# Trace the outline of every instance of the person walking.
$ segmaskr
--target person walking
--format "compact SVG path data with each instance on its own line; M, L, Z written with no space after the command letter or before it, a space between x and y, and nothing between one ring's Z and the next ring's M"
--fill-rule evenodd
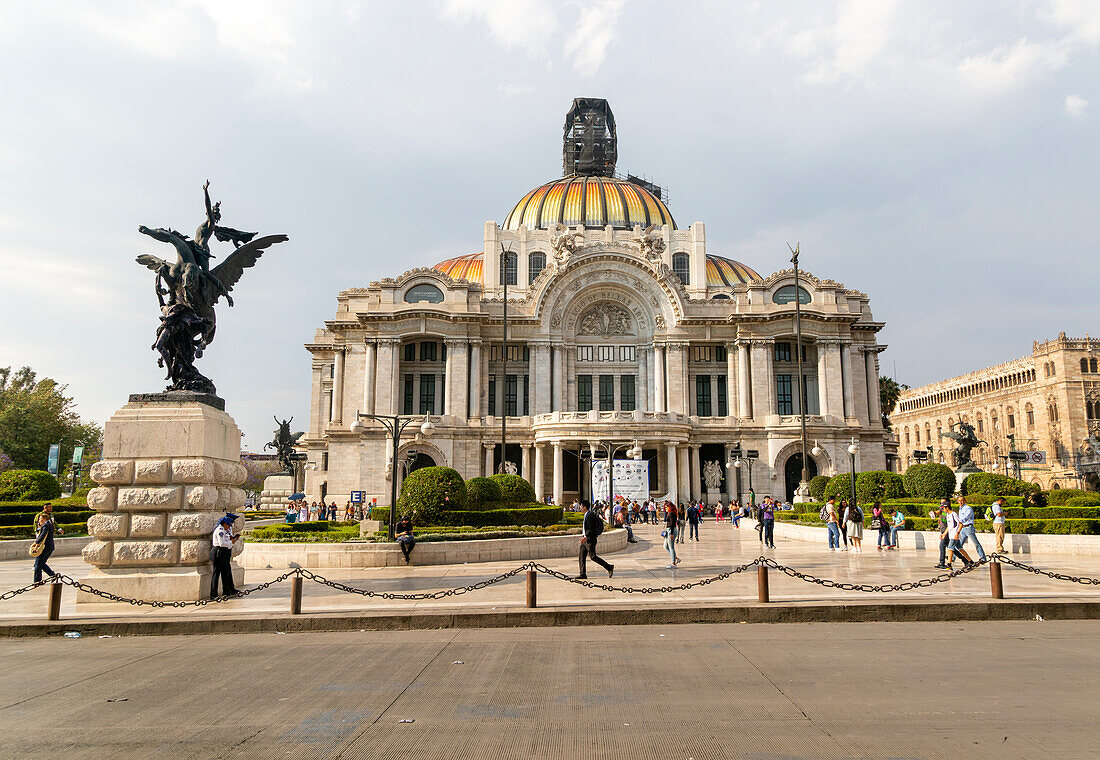
M699 540L699 527L702 517L700 509L697 505L693 504L687 509L688 534L688 540L694 539L697 543Z
M872 513L871 528L878 530L877 550L881 551L889 548L890 540L890 532L888 523L883 510L879 501L874 501L872 508Z
M853 501L845 511L844 519L848 526L848 537L852 544L852 551L859 553L863 552L861 546L863 534L863 526L864 514L861 508Z
M49 558L55 550L54 535L63 535L63 531L57 527L53 514L53 507L51 503L45 503L42 511L36 516L35 521L36 534L34 544L41 545L42 550L35 558L33 569L33 583L42 582L44 574L50 577L57 575L47 564Z
M942 537L946 536L948 540L947 547L947 560L943 569L952 570L953 562L956 555L962 558L965 566L969 567L972 563L971 559L963 549L961 544L960 537L962 530L962 525L958 515L952 509L949 501L945 500L944 504L946 528Z
M761 521L763 526L762 535L762 541L767 548L775 548L774 541L775 505L772 499L769 497L764 499L760 509L761 511Z
M979 561L984 560L986 556L984 550L979 541L976 533L974 512L971 506L967 504L964 497L959 497L958 500L959 507L958 512L958 517L961 527L960 534L960 545L965 543L968 538L972 539L978 553Z
M220 519L212 534L211 558L213 569L211 580L210 599L218 597L218 583L221 578L222 595L227 596L235 595L239 592L234 585L230 563L233 543L240 539L240 534L231 534L232 525L239 515L228 513Z
M950 501L947 499L941 499L939 508L930 511L929 516L938 520L937 527L937 531L940 535L939 546L939 555L938 562L934 567L938 569L946 569L946 552L950 540L947 533L948 523L947 516L950 506Z
M586 502L583 506L584 514L582 525L582 535L579 554L579 579L586 579L586 561L589 557L595 562L607 570L609 578L613 576L614 566L606 562L601 558L597 556L596 550L598 536L603 532L604 524L597 511L591 508Z
M657 515L657 508L656 503L652 500L650 500L647 508L648 522L655 525L658 524Z
M310 514L310 508L307 503L303 500L300 504L299 508L298 521L299 523L308 521Z
M1004 540L1006 525L1006 521L1004 507L1005 501L1003 497L998 497L992 504L990 509L996 541L996 553L1004 553Z
M840 550L841 540L841 535L839 525L840 522L835 503L835 498L829 498L822 510L822 514L827 528L828 536L828 543L829 551L834 552Z
M671 569L680 563L680 559L676 556L675 543L675 538L678 526L679 518L677 510L675 506L669 502L665 502L665 515L664 519L665 529L661 532L664 539L664 547L670 557L670 565L665 569Z
M895 550L899 549L898 542L898 534L900 530L904 529L905 525L905 517L902 511L897 508L892 508L890 512L891 523L890 528L890 549Z
M410 564L410 555L416 543L413 530L413 524L410 516L407 512L396 524L394 528L395 534L395 538L402 552L406 565Z
M683 544L684 542L684 535L687 523L686 516L686 512L687 508L681 503L677 510L678 518L676 534L676 542Z

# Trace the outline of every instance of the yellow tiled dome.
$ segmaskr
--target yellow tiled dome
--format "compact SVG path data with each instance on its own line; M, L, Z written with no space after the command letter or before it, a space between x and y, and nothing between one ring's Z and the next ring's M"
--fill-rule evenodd
M555 180L533 189L521 199L507 216L502 226L505 230L516 230L522 225L530 229L549 229L559 223L571 226L582 225L587 228L602 228L608 225L620 229L630 229L635 225L666 224L676 229L673 217L663 202L646 188L629 181L612 177L572 175Z

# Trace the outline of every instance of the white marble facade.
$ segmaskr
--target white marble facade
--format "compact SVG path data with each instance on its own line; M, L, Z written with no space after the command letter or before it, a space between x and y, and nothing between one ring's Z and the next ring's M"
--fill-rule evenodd
M578 224L520 224L515 209L504 225L485 222L481 251L338 293L336 313L306 346L312 357L311 417L304 445L308 455L306 494L343 504L354 489L388 505L390 442L380 424L365 420L367 432L357 435L348 430L357 413L428 415L436 428L429 440L402 439L400 461L408 449L420 451L420 462L454 467L466 478L490 474L500 463L501 415L507 411L508 458L532 484L539 498L561 503L590 495L586 465L576 457L594 440L638 442L650 461L652 494L683 500L706 497L702 472L707 461L725 460L731 443L761 452L751 477L756 494L788 498L800 449L792 269L762 277L745 265L708 253L703 223L653 225L647 238L640 223L613 218L612 201L642 189L623 188L625 181L605 178L599 207ZM809 441L824 450L811 467L821 474L847 472L850 440L860 441L857 469L885 469L886 463L878 390L879 323L871 316L868 295L802 272L804 369ZM502 370L502 248L508 250L508 370ZM748 492L748 476L723 467L724 498Z

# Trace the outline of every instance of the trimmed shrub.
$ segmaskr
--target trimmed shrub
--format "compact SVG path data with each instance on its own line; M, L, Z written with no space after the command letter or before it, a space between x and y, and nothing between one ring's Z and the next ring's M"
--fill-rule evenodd
M902 476L888 471L867 471L857 473L856 482L857 497L859 501L872 502L878 500L898 499L906 495Z
M490 478L477 477L466 481L467 507L471 510L478 510L483 509L485 504L502 501L501 489L497 481Z
M56 478L48 472L39 470L9 470L0 474L0 502L13 501L51 500L61 496L61 488Z
M1017 496L1030 497L1041 490L1038 485L1019 480L1001 474L984 472L968 475L962 483L962 491L963 495L982 494L996 496Z
M1100 506L1100 494L1093 494L1085 496L1076 496L1066 500L1065 505L1069 507L1087 507Z
M452 511L443 515L440 525L472 526L477 527L484 526L523 525L546 526L558 524L562 518L562 508L539 505L533 505L528 507L518 508L488 509L476 511Z
M490 479L498 485L500 492L500 500L512 504L528 504L535 501L533 486L520 476L504 473L492 475Z
M403 482L398 505L399 514L411 513L415 522L426 524L440 524L440 517L447 512L465 510L467 505L467 495L464 481L457 471L448 467L432 466L418 469L411 473Z
M0 513L0 526L21 525L29 525L33 526L34 520L39 511L33 512L11 513ZM95 512L91 510L75 511L53 511L54 520L59 524L64 523L74 523L87 520Z
M388 524L390 509L388 506L375 506L370 509L369 519L374 520L381 521L384 525Z
M1094 492L1078 489L1056 489L1045 492L1047 506L1065 506L1069 499L1084 496L1096 496Z
M823 502L827 498L825 494L830 478L827 476L819 475L813 477L809 482L810 495L814 502Z
M948 466L937 463L911 465L902 476L904 489L911 496L927 499L938 500L944 498L950 498L956 490L956 481L954 472Z
M0 514L39 512L47 502L53 504L56 511L81 511L87 508L86 497L74 497L69 498L22 501L0 502Z
M825 494L825 498L832 498L845 499L850 498L851 488L851 483L850 474L845 473L834 476L830 479L826 487Z
M35 537L35 531L32 525L22 525L18 526L0 526L0 538L7 539L27 539ZM64 531L64 535L59 537L61 538L85 535L87 529L86 522L68 523L57 524L59 528Z
M1022 510L1024 519L1100 519L1100 507L1088 506L1066 506L1062 507L1039 507ZM1008 517L1014 517L1010 513ZM1005 510L1011 512L1016 510Z

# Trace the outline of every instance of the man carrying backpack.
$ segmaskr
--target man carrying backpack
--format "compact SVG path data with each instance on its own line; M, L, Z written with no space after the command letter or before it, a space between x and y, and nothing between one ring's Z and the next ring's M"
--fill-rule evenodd
M595 562L605 568L609 574L609 578L613 576L614 566L607 563L601 558L597 556L596 549L598 536L603 532L604 524L598 513L590 508L586 501L583 505L584 515L582 526L582 535L579 554L579 579L586 579L586 560L589 556Z

